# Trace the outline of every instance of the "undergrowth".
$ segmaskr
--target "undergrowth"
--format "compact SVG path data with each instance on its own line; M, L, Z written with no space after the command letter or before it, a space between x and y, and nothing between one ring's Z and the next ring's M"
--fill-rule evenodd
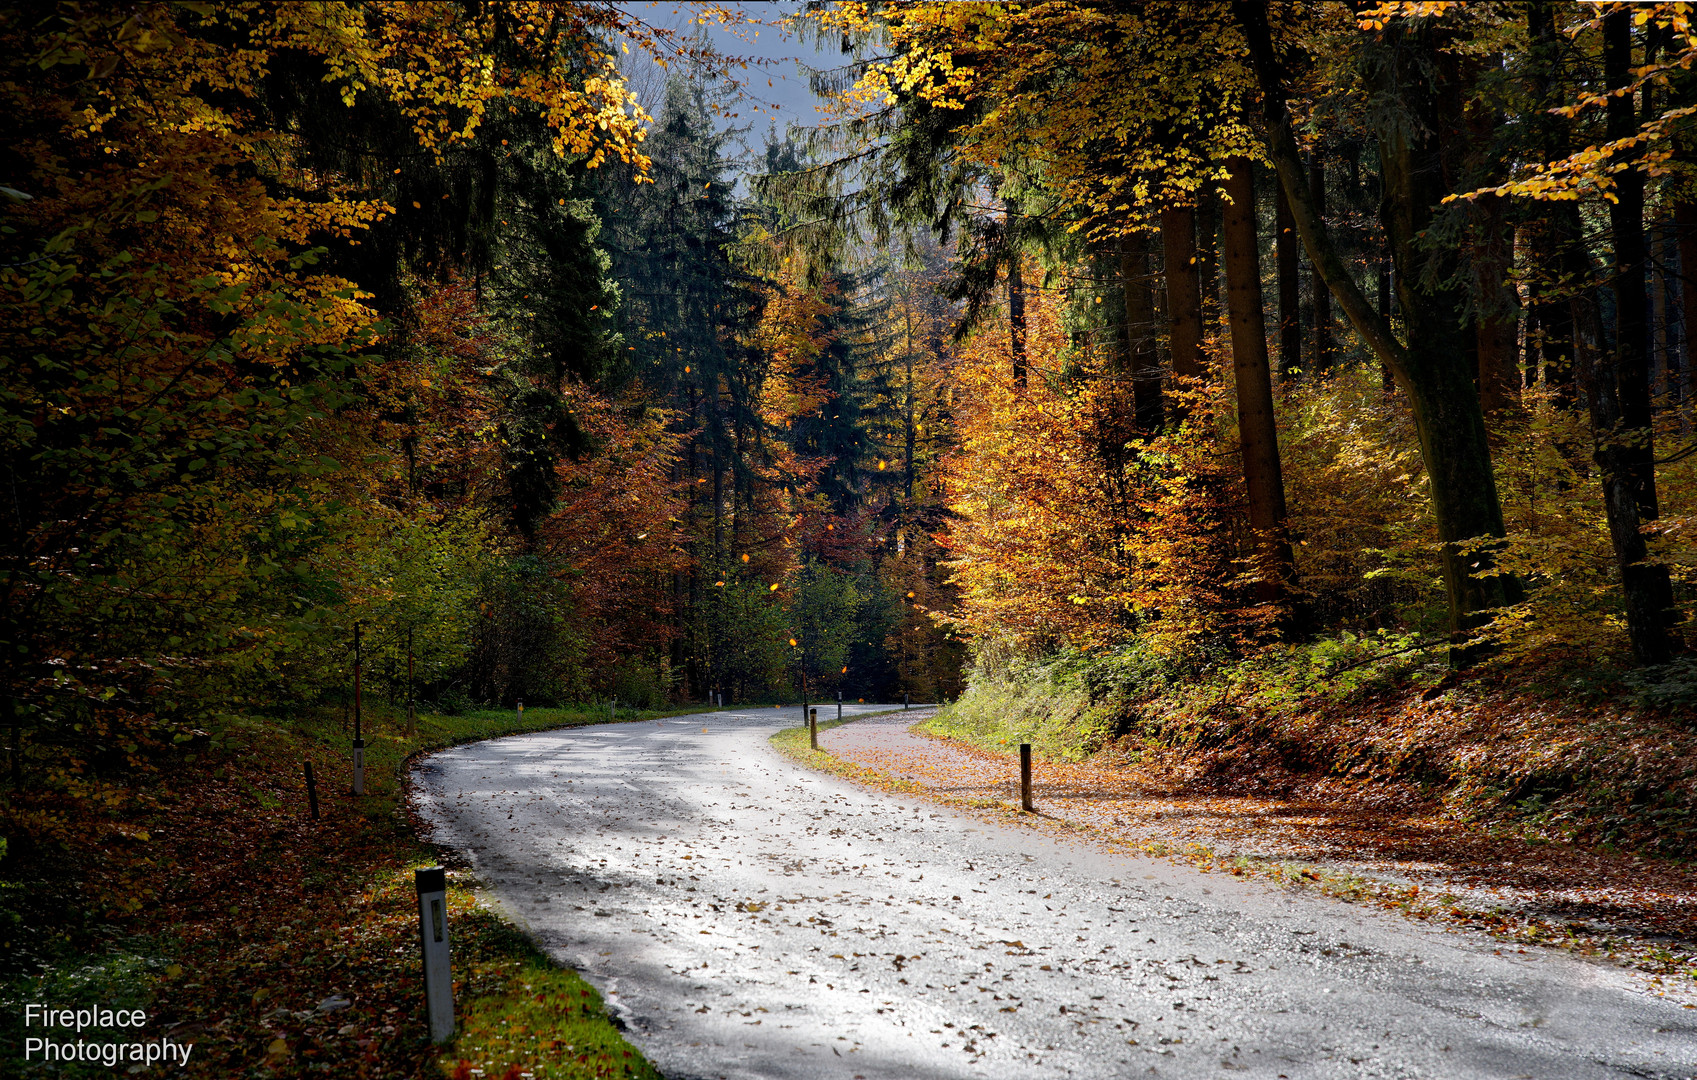
M1074 650L1032 660L983 651L970 677L967 691L957 702L943 707L925 726L925 730L997 750L1028 742L1043 756L1063 760L1080 760L1141 725L1143 717L1137 691L1146 696L1167 685L1172 675L1163 665L1145 653L1129 650L1111 654L1090 654Z
M1695 669L1683 659L1660 671L1626 675L1603 666L1542 670L1526 664L1487 664L1460 676L1448 666L1447 647L1414 634L1342 634L1305 645L1269 649L1235 663L1179 668L1133 646L1111 655L1068 652L1036 659L981 654L965 694L922 726L929 732L999 751L1029 741L1043 756L1072 761L1103 752L1165 778L1176 788L1293 787L1322 777L1376 783L1440 803L1454 817L1518 831L1534 839L1582 843L1685 859L1697 856L1697 716L1685 697Z

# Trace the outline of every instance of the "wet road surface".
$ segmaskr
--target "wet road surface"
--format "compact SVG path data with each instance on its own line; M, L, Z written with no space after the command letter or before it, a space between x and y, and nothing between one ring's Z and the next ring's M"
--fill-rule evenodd
M525 735L458 747L423 760L414 773L416 803L440 842L463 851L505 912L527 927L543 948L596 983L638 1047L671 1080L765 1077L919 1080L948 1077L1180 1077L1683 1078L1697 1076L1697 1012L1651 995L1627 972L1551 952L1515 953L1481 937L1439 933L1388 915L1020 828L994 825L917 799L868 790L797 766L768 747L767 736L800 718L796 708L743 710Z

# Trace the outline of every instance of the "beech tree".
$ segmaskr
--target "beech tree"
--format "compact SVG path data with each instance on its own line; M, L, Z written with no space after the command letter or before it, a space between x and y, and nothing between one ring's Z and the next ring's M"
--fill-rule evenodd
M1443 554L1443 570L1450 606L1452 631L1460 638L1482 624L1487 612L1519 600L1522 588L1513 577L1493 570L1491 540L1506 535L1486 427L1463 334L1464 294L1456 279L1456 253L1450 246L1424 242L1446 194L1444 165L1456 129L1442 117L1442 104L1461 91L1438 56L1442 30L1414 19L1387 22L1368 70L1368 89L1381 98L1376 139L1385 192L1381 214L1390 249L1407 340L1405 345L1373 307L1339 257L1323 219L1289 120L1284 81L1265 7L1247 0L1234 0L1232 9L1244 35L1259 88L1266 144L1305 248L1361 340L1383 361L1408 397L1420 437Z

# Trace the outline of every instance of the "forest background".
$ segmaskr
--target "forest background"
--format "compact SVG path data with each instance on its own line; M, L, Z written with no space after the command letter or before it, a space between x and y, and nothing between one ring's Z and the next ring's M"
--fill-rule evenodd
M1079 754L1113 748L1194 777L1336 774L1397 781L1559 833L1686 855L1695 841L1697 663L1688 648L1697 564L1697 379L1688 317L1697 306L1693 43L1685 4L1453 3L817 4L797 26L843 49L843 67L814 79L837 122L772 138L758 161L737 160L717 114L739 59L610 4L20 5L0 14L6 110L0 384L7 475L0 594L9 775L3 829L14 858L62 846L81 815L120 810L158 768L214 751L235 717L286 726L349 707L356 631L369 695L441 710L601 701L767 703L833 695L951 701L959 733ZM685 73L639 104L619 71L629 48Z

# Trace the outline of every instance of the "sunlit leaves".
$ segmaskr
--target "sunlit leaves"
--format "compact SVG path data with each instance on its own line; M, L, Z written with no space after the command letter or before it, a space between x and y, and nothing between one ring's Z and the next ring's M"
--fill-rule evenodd
M839 5L821 17L826 25L852 33L879 33L891 42L887 57L871 62L843 107L892 107L916 97L932 109L960 113L961 126L950 134L955 148L990 175L1019 160L1041 174L1043 186L1093 234L1119 232L1127 210L1187 197L1231 155L1259 153L1258 139L1241 119L1241 103L1252 84L1226 2L1125 5L1115 8L1064 2L1013 8L1000 5L923 3L894 6Z

